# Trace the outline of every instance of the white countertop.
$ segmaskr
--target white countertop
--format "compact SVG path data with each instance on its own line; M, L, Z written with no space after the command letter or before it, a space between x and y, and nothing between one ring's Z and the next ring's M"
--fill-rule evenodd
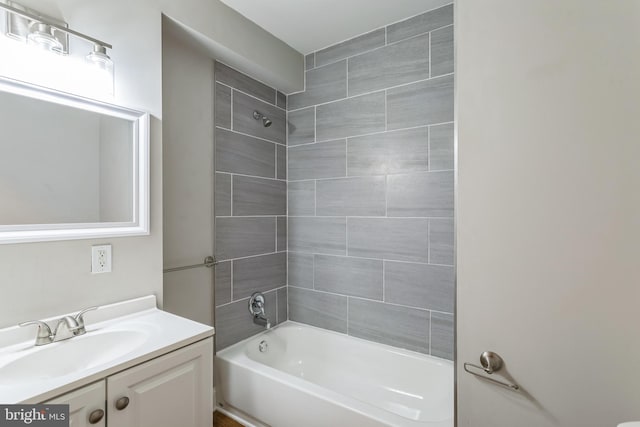
M81 353L64 356L71 359L69 363L77 362L79 369L63 375L53 372L40 378L23 382L8 378L11 374L6 372L4 380L0 373L0 404L29 403L42 402L179 348L210 337L215 333L213 328L157 309L155 296L149 296L114 304L106 305L84 315L87 334L38 347L34 346L36 331L35 327L24 328L14 327L0 329L0 370L11 363L39 351L47 350L52 358L56 357L56 348L62 349L67 344L84 338L99 339L101 334L107 335L111 332L135 331L138 335L145 337L132 348L121 348L118 352L119 356L87 364ZM60 315L46 320L53 327Z

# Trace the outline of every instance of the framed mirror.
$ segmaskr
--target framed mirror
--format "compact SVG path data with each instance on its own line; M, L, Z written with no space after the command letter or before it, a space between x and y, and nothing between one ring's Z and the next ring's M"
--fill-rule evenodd
M149 235L149 114L87 99L7 79L0 78L0 244L44 241Z

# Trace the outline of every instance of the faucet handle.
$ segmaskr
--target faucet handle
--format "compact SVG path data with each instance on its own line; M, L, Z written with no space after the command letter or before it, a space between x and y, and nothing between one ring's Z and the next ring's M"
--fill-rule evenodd
M38 329L35 344L37 346L48 344L52 342L53 336L50 328L48 324L42 321L36 320L29 321L23 322L18 324L18 326L23 327L31 325L37 325Z
M79 330L77 334L82 334L86 332L85 328L84 317L83 319L84 314L90 311L98 309L97 305L92 307L86 308L82 310L77 314L74 317L78 324L79 328Z

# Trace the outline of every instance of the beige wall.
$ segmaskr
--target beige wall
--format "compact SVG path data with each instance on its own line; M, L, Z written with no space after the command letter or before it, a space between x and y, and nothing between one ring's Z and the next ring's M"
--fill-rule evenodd
M2 291L0 302L0 328L23 320L48 316L94 304L102 304L151 293L162 296L162 135L161 18L162 12L199 33L213 45L244 66L253 62L265 81L287 80L291 86L288 91L282 82L278 84L287 92L302 88L303 59L301 55L216 0L191 0L178 2L166 0L23 0L24 5L30 5L47 14L63 18L75 29L113 44L111 55L116 65L115 96L110 102L152 113L151 153L151 235L147 237L8 245L0 245L0 284ZM106 242L113 244L113 273L90 275L90 245ZM5 76L20 78L8 65L2 68Z
M636 1L556 0L457 0L457 122L458 128L457 293L458 426L465 427L561 426L566 427L602 427L640 418L640 390L636 368L640 355L640 264L638 260L640 236L640 117L640 3ZM509 372L524 390L517 394L464 373L461 362L476 362L483 350L495 350L504 357Z

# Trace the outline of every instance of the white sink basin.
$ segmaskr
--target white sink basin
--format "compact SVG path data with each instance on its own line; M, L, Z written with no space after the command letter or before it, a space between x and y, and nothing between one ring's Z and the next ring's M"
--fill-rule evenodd
M0 330L0 402L5 404L42 402L184 346L212 336L213 328L158 310L154 295L103 306L85 315L86 334L61 341L35 347L35 329L15 326ZM62 315L42 320L54 326Z
M88 369L108 363L136 350L146 342L148 335L140 331L115 330L113 331L99 331L72 338L67 340L32 348L25 350L23 355L16 354L16 359L0 367L0 377L5 385L20 384L27 382L37 382L67 375L71 373Z

